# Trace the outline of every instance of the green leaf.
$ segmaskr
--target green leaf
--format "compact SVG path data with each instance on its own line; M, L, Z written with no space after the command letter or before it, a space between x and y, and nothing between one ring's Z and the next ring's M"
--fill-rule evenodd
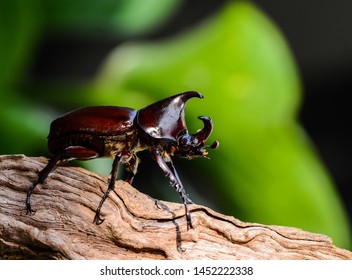
M90 34L97 32L104 34L111 32L126 36L130 36L145 33L156 27L173 13L177 7L181 2L178 0L167 0L163 1L153 0L144 1L134 0L118 0L114 1L108 0L103 0L99 1L93 0L74 0L76 1L64 0L59 1L51 0L46 2L48 28L55 30L65 30L65 32L71 32L75 33L85 31Z

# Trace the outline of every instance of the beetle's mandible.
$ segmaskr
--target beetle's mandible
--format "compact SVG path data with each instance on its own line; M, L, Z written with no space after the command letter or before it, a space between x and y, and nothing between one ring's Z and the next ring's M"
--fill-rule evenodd
M171 159L172 156L190 159L197 157L207 157L206 148L218 148L219 141L214 141L212 145L206 145L206 141L212 131L213 126L211 118L202 116L198 117L204 124L204 128L194 134L189 134L185 123L184 112L186 102L193 97L204 98L200 93L193 91L188 91L159 101L139 110L125 107L107 106L86 107L68 113L52 122L48 139L48 149L52 156L47 165L39 173L38 178L27 191L26 204L27 215L35 212L31 207L30 201L31 193L38 184L42 184L48 175L56 165L58 161L83 160L88 160L101 157L114 157L111 176L107 190L103 196L97 209L93 223L100 224L105 220L100 217L101 207L109 194L114 188L119 164L124 163L128 172L125 181L131 184L136 173L139 160L136 153L142 150L149 150L152 156L181 197L184 205L188 228L193 228L191 216L187 205L192 202L188 197Z

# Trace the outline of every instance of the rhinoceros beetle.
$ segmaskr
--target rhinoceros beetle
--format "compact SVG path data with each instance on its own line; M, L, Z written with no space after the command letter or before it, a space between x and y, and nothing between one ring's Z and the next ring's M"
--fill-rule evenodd
M211 145L206 147L206 141L212 131L213 126L211 118L202 116L198 117L204 124L204 128L194 134L189 134L185 123L184 110L186 102L193 97L204 98L199 92L189 91L164 99L138 110L126 107L106 106L86 107L68 113L58 118L51 123L50 132L48 138L48 148L52 156L47 165L39 173L38 178L27 191L26 204L27 215L33 213L30 202L31 194L37 184L41 184L56 165L58 161L83 160L88 160L101 157L114 157L111 176L107 190L103 196L97 209L93 222L100 225L104 220L100 216L102 205L115 185L119 163L124 163L127 171L126 181L131 184L136 173L139 160L135 153L144 150L149 150L151 154L182 199L184 205L188 228L193 228L188 206L191 201L188 197L171 160L171 156L180 157L190 159L197 157L207 157L206 148L217 148L219 144L217 140Z

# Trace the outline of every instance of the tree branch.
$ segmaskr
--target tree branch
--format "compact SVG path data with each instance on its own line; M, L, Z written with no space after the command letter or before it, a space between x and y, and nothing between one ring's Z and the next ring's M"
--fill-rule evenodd
M106 221L99 226L92 223L97 206L107 187L108 178L96 174L80 168L70 167L57 167L48 177L43 185L38 185L32 196L32 206L37 212L33 215L26 215L25 202L27 190L37 178L38 172L48 163L46 158L29 158L22 155L0 156L0 258L5 259L215 259L352 259L352 252L334 247L331 239L323 235L310 233L294 228L247 223L242 222L232 217L220 214L206 207L198 205L189 205L195 229L187 231L187 225L182 204L159 201L139 192L124 181L117 181L115 191L111 192L102 209L102 216Z

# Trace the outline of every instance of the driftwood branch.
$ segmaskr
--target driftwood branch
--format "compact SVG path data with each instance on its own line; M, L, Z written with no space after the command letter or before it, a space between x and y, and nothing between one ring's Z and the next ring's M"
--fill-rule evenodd
M148 196L139 192L126 183L117 180L115 190L111 192L102 209L102 215L106 222L98 226L92 223L96 208L107 187L108 178L96 174L80 168L68 167L57 167L49 176L43 185L38 185L32 196L32 206L37 212L33 215L26 215L25 206L26 191L36 179L39 171L48 163L46 158L30 158L20 155L0 156L0 258L5 259L180 259L352 259L352 252L334 247L331 239L323 235L306 232L299 229L279 226L269 226L242 222L232 217L226 216L200 205L190 205L195 230L187 230L187 225L182 204L154 200Z

